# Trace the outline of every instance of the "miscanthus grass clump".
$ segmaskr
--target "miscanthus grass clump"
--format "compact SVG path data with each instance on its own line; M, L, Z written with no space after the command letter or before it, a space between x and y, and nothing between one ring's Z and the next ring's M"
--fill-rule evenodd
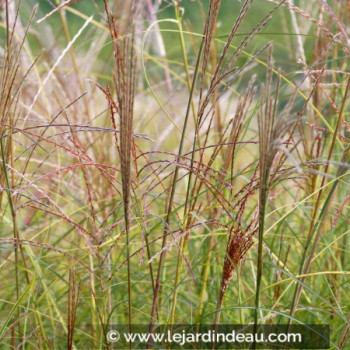
M140 324L150 331L169 323L171 333L177 324L239 324L330 324L332 349L346 349L349 345L349 276L350 272L348 215L349 147L349 3L338 1L295 2L287 0L198 1L126 0L41 2L13 0L0 2L0 195L1 303L0 342L4 349L40 349L119 348L108 342L107 335L113 324L123 324L130 332Z

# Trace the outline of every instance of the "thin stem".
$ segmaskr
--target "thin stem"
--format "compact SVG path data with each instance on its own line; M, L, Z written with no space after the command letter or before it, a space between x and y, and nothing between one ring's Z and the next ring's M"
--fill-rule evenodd
M263 250L263 244L264 224L265 220L266 202L268 192L266 183L260 193L259 206L259 218L258 241L258 258L257 265L256 288L255 309L254 320L254 324L255 332L258 322L258 317L260 302L260 296L261 284L263 265L263 260L262 256Z

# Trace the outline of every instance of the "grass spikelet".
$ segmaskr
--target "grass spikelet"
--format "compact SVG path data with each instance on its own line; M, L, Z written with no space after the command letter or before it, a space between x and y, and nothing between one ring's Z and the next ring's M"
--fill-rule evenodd
M276 112L279 89L279 80L277 85L275 97L271 98L273 65L272 58L272 48L270 45L268 59L268 65L266 81L266 86L262 86L261 105L258 115L259 147L259 203L258 226L258 256L257 267L256 290L255 307L254 324L257 328L260 302L260 293L263 263L262 251L263 247L263 239L266 205L269 189L269 178L272 164L277 152L277 145L280 140L280 135L283 135L283 130L279 129L275 124Z
M134 21L137 9L136 2L131 2L130 11L128 15L130 28L132 32L130 36L125 36L121 39L119 36L119 31L114 16L110 13L107 1L105 0L105 9L108 19L108 24L111 36L113 42L114 58L116 72L114 76L114 80L116 89L119 113L120 121L120 151L121 163L122 189L124 212L128 266L128 288L129 310L129 322L131 330L132 318L131 278L130 263L130 251L129 242L130 220L130 198L131 176L131 158L133 138L133 123L135 84L136 58L134 47L134 40L135 32Z
M239 201L237 214L234 220L234 223L229 232L221 279L219 296L217 304L217 308L215 320L216 327L220 323L221 309L225 293L236 269L239 264L245 257L247 252L252 245L253 244L252 239L257 230L256 225L256 220L254 216L245 228L242 223L243 215L246 209L248 199L254 192L254 179L256 175L255 173L245 189L245 193L242 199Z

